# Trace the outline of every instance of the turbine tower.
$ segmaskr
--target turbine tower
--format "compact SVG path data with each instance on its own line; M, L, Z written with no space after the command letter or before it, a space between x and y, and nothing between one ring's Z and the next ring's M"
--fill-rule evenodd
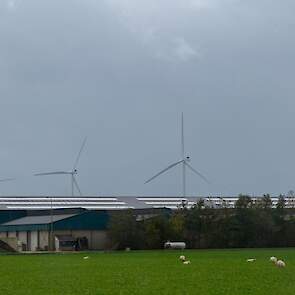
M158 173L146 181L145 184L149 183L150 182L162 174L176 166L181 165L182 167L182 184L183 196L185 199L186 195L186 168L187 168L197 175L202 179L208 184L209 184L209 182L205 176L204 176L190 165L189 162L190 162L190 158L189 156L185 156L184 133L184 117L182 112L181 119L181 160L178 161L170 165L166 168L162 170Z
M82 195L82 194L77 181L76 178L76 176L78 173L77 167L83 150L85 146L87 139L87 137L86 137L83 142L80 149L76 159L73 166L72 170L68 171L59 171L40 173L34 174L34 176L40 176L59 175L69 175L71 180L71 195L74 196L74 190L75 186L76 188L79 193L81 197Z

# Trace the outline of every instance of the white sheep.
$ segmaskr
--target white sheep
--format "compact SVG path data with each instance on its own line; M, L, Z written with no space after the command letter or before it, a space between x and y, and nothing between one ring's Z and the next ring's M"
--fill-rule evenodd
M284 268L286 265L284 261L280 260L279 259L276 263L276 266L280 268Z
M83 257L83 259L90 259L88 258L90 257L87 256Z
M186 259L187 258L183 255L182 255L178 258L182 261L185 261Z
M272 256L271 258L270 256L270 261L274 263L277 263L278 259L276 257Z
M247 259L247 262L255 262L257 260L254 258L249 258L251 259Z
M188 260L186 261L184 261L183 264L186 265L190 264L192 263Z

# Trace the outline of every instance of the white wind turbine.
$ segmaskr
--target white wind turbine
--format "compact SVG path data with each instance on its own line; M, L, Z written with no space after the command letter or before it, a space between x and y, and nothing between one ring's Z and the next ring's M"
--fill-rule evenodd
M155 175L146 181L145 184L150 182L162 174L176 166L181 165L182 165L182 180L183 196L185 199L186 195L186 168L190 169L192 172L196 174L208 184L209 184L209 182L205 176L204 176L189 164L190 158L189 156L185 156L184 141L184 119L183 114L182 112L181 121L181 160L178 161L170 165L166 168Z
M73 197L74 195L74 188L75 186L81 197L82 195L82 194L75 176L76 176L78 172L77 168L81 155L86 143L87 139L88 138L85 138L82 144L78 154L72 170L68 171L57 171L41 173L34 174L34 176L39 176L58 175L70 175L71 181L71 191Z

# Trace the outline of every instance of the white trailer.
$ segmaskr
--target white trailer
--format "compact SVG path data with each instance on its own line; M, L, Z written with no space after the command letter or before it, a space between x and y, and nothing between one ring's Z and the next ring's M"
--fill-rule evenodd
M177 249L184 250L186 247L186 243L184 242L172 242L168 241L164 244L164 248L169 249Z

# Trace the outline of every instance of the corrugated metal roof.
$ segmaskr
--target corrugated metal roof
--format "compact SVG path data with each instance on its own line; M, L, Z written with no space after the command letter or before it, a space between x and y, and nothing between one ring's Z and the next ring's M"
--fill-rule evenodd
M8 226L23 225L42 224L47 224L51 223L51 217L53 221L54 222L68 218L78 214L64 214L62 215L56 215L32 216L28 216L21 218L2 224L3 225Z
M176 209L184 203L187 207L193 206L202 197L196 196L194 197L190 196L185 198L177 196L109 196L111 197L103 196L91 196L79 197L57 196L48 197L44 196L0 196L0 210L39 210L65 208L81 208L91 210L118 210L129 209L163 208ZM207 205L217 208L226 203L228 207L233 207L237 199L237 197L226 196L222 197L211 196L203 198ZM286 207L294 207L295 202L295 198L286 198ZM274 206L277 202L277 198L272 198ZM258 197L252 197L253 201Z

